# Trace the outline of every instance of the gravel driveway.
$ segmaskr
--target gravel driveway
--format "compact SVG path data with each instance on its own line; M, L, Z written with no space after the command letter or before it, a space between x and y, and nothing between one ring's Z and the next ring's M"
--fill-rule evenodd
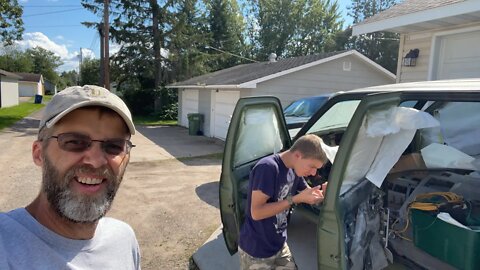
M220 216L218 206L218 183L221 167L219 155L211 155L223 151L223 143L217 140L200 136L188 136L187 129L179 127L137 127L139 133L131 139L138 146L133 149L131 161L109 215L128 222L136 232L141 248L143 269L188 269L190 256L215 230L220 225ZM41 170L33 164L31 156L31 146L37 132L38 120L41 111L22 120L11 128L0 131L0 211L7 211L14 208L26 206L37 195L41 180Z

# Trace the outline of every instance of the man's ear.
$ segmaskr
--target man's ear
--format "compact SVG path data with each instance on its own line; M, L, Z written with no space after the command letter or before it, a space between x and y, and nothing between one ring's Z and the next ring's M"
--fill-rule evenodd
M43 164L43 151L42 142L37 140L37 141L34 142L32 146L32 154L33 162L38 166L42 166Z

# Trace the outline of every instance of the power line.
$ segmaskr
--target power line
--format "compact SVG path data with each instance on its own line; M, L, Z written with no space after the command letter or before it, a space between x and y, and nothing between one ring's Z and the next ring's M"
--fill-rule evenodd
M76 24L74 25L48 25L44 26L38 25L29 26L28 28L55 28L59 27L57 28L66 27L86 27L80 24Z
M33 14L29 15L25 15L22 17L26 18L24 17L29 17L45 15L58 13L62 13L78 10L83 10L83 8L74 8L76 9L71 9L55 11L48 12L42 13Z
M77 7L80 5L23 5L23 8L43 8L60 7Z
M250 61L257 63L260 62L252 59L251 59L229 52L207 45L208 46L204 46L206 47L204 48L211 49L224 53L240 58Z
M93 51L93 47L97 45L97 42L99 38L99 36L97 32L95 32L93 37L92 40L92 41L89 48L92 52Z

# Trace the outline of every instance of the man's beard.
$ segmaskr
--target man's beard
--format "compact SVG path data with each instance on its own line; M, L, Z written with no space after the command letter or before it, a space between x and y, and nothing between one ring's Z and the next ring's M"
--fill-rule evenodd
M83 165L73 166L62 175L44 154L43 183L43 190L46 194L49 202L55 211L62 217L70 221L77 223L92 223L97 221L104 216L110 208L123 177L124 170L121 170L117 176L109 169L105 166L95 169L87 165ZM89 174L93 174L106 179L107 183L106 189L101 194L91 195L84 195L75 193L70 187L72 181L76 181L75 176L80 172Z

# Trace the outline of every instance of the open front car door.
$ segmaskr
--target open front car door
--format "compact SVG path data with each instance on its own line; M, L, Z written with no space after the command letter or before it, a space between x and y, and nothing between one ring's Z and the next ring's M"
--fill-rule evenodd
M258 160L268 155L287 149L291 146L291 140L287 130L280 101L275 97L264 96L256 97L242 98L238 101L232 116L226 139L222 167L220 182L220 202L221 218L223 226L223 233L227 248L232 255L238 250L238 237L240 229L244 219L244 215L247 196L249 173L252 168Z

